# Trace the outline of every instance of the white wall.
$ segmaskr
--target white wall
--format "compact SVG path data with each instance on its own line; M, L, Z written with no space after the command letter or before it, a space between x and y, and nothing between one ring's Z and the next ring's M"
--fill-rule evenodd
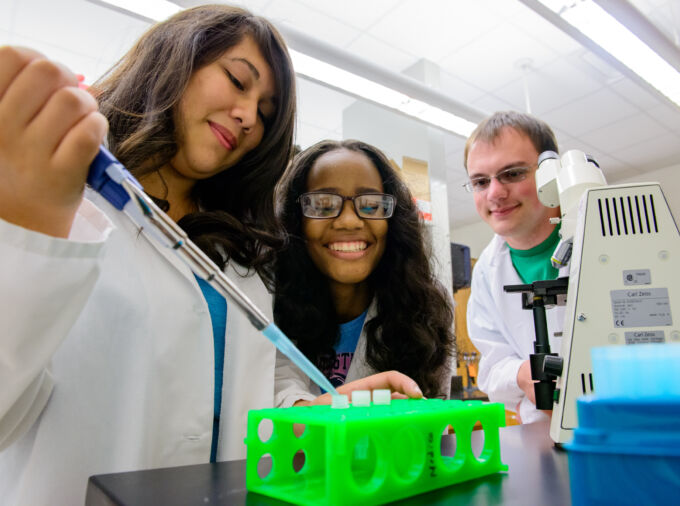
M451 242L462 244L469 247L471 258L478 258L483 250L492 238L494 234L490 227L484 222L480 218L478 222L450 230L450 236Z

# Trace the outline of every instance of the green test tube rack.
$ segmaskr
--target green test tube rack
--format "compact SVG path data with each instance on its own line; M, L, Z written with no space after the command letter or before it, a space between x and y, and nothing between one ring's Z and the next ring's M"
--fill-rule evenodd
M297 504L316 505L379 504L411 496L509 469L501 461L499 435L499 427L505 426L505 412L502 404L477 401L408 399L392 401L385 405L351 406L339 409L328 406L314 406L256 410L250 411L248 417L246 482L247 490ZM481 423L484 434L484 447L479 455L475 456L471 447L471 435L476 422ZM450 425L455 432L455 452L452 456L442 455L441 445L442 435L448 434ZM297 437L294 427L304 431Z

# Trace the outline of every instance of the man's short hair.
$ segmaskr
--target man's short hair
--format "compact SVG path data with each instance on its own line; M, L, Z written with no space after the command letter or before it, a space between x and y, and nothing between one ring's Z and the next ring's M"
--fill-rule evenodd
M527 136L530 140L538 153L548 150L557 152L558 148L556 139L554 133L547 123L531 115L514 111L503 111L495 113L481 122L472 133L466 142L464 153L464 166L467 171L467 159L469 151L473 143L479 140L483 142L492 143L500 136L503 128L509 127Z

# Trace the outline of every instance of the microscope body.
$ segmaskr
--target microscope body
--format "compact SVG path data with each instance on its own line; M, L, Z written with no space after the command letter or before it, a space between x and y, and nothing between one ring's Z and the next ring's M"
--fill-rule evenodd
M680 235L660 186L654 182L593 188L587 190L581 202L573 243L573 250L570 266L561 356L564 365L557 381L550 436L556 443L571 440L571 432L577 425L576 399L583 395L593 393L597 387L592 375L590 348L601 346L680 342ZM645 381L642 370L638 381Z
M590 352L592 347L651 343L680 342L680 234L662 190L658 183L642 183L608 186L597 164L582 152L574 150L566 153L561 159L553 152L541 153L536 179L539 198L548 207L561 206L561 242L553 256L553 265L564 266L557 251L570 249L566 261L569 271L562 344L558 358L553 356L544 357L543 371L555 377L550 435L557 444L569 441L577 424L576 398L595 392L597 386L592 375ZM642 370L639 381L644 381Z

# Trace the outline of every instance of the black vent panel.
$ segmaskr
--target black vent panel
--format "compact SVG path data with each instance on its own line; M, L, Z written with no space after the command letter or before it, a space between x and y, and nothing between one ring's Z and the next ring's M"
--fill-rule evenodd
M649 195L633 195L598 199L598 205L602 236L645 235L660 233L659 232L653 196Z
M582 373L580 376L581 380L582 392L584 394L590 394L594 392L593 378L592 373Z

